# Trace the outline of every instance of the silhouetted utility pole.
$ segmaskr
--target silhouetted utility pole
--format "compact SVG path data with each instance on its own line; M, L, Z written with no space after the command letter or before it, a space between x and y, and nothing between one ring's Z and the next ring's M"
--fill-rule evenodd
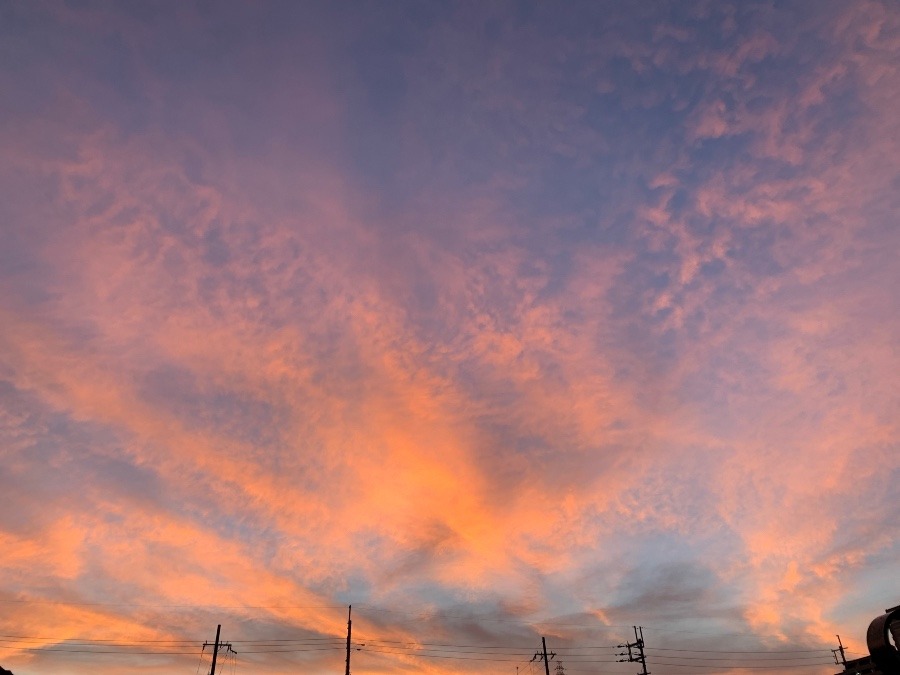
M627 648L628 652L619 652L618 656L628 657L617 660L620 662L639 662L642 666L642 671L637 675L650 675L649 671L647 671L646 662L644 651L644 643L642 631L642 627L634 626L635 642L617 645L621 648Z
M346 647L346 664L345 675L350 675L350 665L351 643L351 636L352 622L350 617L351 615L352 605L349 605L348 608L347 638Z
M220 623L217 627L217 629L214 646L210 675L215 675L216 664L217 660L219 645L221 625Z
M545 638L542 636L542 651L537 651L531 661L539 660L543 660L545 665L545 671L546 675L550 675L549 668L549 658L555 658L556 654L552 652L548 655Z
M209 675L215 675L217 660L219 649L224 647L230 652L236 654L233 649L231 643L221 643L220 639L221 623L217 627L216 636L215 640L211 667ZM204 649L211 645L205 642L203 646Z
M838 649L831 650L833 654L835 661L835 665L844 665L846 669L847 663L844 648L842 644L840 636L836 635L839 645ZM840 653L840 662L838 659L838 653Z

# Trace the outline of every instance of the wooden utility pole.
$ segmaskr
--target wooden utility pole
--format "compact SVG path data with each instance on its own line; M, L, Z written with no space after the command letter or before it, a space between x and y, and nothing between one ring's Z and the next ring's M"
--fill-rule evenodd
M216 666L219 647L221 624L217 626L216 638L215 639L210 675L215 675Z
M545 669L546 675L550 675L549 670L549 662L548 658L546 642L545 637L542 636L543 658L545 665Z
M351 643L351 637L352 623L351 618L352 605L348 605L347 639L346 646L346 662L345 675L350 675L350 665Z
M221 623L217 627L215 642L211 645L210 643L204 642L203 647L203 652L208 647L213 645L213 652L211 668L210 667L209 675L215 675L219 650L223 648L227 650L225 655L230 654L234 657L238 654L233 649L231 643L220 641Z
M536 660L543 660L545 665L545 671L546 675L550 675L549 670L549 658L556 657L556 654L552 652L548 655L545 637L542 636L542 651L536 652L534 656L531 660L532 662Z

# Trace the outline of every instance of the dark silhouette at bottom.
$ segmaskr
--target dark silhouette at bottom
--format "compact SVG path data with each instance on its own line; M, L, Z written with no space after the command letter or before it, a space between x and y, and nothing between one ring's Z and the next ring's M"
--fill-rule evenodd
M840 651L845 669L836 675L900 675L900 653L897 646L900 641L900 606L885 610L885 614L877 617L870 623L866 638L869 655L861 658L848 661L843 660L843 647Z

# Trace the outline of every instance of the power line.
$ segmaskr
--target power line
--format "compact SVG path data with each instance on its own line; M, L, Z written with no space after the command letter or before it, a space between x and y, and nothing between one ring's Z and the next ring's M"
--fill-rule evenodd
M243 604L237 605L207 604L186 604L119 602L78 601L62 600L29 599L0 599L0 604L29 604L77 606L117 607L180 609L195 609L199 610L206 609L340 609L346 606L336 605L251 605Z
M134 638L93 638L79 637L19 635L0 634L0 641L37 641L100 644L134 645L155 644L166 645L197 644L201 638L140 639ZM428 642L412 640L399 640L364 636L357 638L359 642L388 644L400 646L493 649L518 649L531 652L532 648L526 645L482 645L445 642ZM784 654L829 653L829 649L738 650L722 650L662 647L646 647L646 651L723 654ZM253 639L231 640L232 644L293 643L313 643L330 642L343 644L345 638L338 636L319 635L299 638L287 638L261 637ZM558 646L556 650L565 651L588 649L616 649L618 645L598 645Z
M206 648L205 643L201 650L200 656L197 667L195 675L199 675L199 674Z
M753 654L778 654L801 653L822 653L830 650L824 649L809 649L787 650L709 650L687 649L663 648L647 648L648 651L665 651L682 652L705 653L724 653Z
M692 671L739 669L783 670L827 666L826 649L725 650L659 647L646 649L647 653L654 654L655 675L675 675ZM197 655L196 648L189 648L199 642L183 638L153 639L103 638L55 638L44 636L0 635L0 649L52 655L79 654L168 657L173 658ZM426 642L373 637L350 642L351 647L374 656L500 663L523 663L531 650L527 647L510 644L479 644L446 642ZM263 637L233 641L243 654L298 656L337 652L344 648L344 639L338 636L312 635L298 638ZM594 670L596 665L617 663L613 645L586 644L559 647L570 667L568 672L577 674L579 665L591 667L590 673L619 672ZM223 666L234 672L237 662L235 653L227 652ZM198 672L206 657L205 648L199 653ZM547 654L545 672L551 655ZM636 638L642 642L642 635L636 633ZM533 674L534 662L528 666ZM636 650L639 643L631 643Z
M833 665L829 662L796 664L788 666L782 665L747 665L725 664L710 665L702 664L688 664L670 663L659 661L654 661L659 665L671 667L696 668L721 669L778 669L783 670L787 667L793 668L818 667Z
M242 649L240 653L244 654L273 653L297 653L306 652L329 651L341 651L345 648L342 646L334 646L332 647L320 647L298 648L276 649L254 650Z

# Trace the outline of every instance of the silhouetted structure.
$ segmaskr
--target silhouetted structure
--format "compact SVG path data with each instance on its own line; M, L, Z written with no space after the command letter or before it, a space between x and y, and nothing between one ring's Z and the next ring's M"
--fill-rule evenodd
M866 639L870 655L844 662L845 670L835 675L900 675L900 652L897 647L900 636L900 606L885 610L885 614L874 619L869 626Z
M542 650L536 652L534 656L531 660L533 662L536 660L543 660L545 667L545 675L550 675L549 666L549 658L556 658L556 654L552 652L548 655L545 637L542 637Z
M10 671L2 667L0 667L0 675L13 675L12 671Z
M232 644L220 642L221 625L220 623L217 627L215 642L212 644L204 642L203 649L205 652L206 647L210 646L214 647L209 675L215 675L218 657L220 650L226 650L226 654L235 655L238 653L233 650Z
M618 645L619 648L627 648L627 652L619 652L617 655L624 658L618 658L618 662L636 662L641 664L643 670L637 675L651 675L647 669L646 658L644 650L645 646L643 635L642 627L638 626L634 626L635 642L622 644Z

